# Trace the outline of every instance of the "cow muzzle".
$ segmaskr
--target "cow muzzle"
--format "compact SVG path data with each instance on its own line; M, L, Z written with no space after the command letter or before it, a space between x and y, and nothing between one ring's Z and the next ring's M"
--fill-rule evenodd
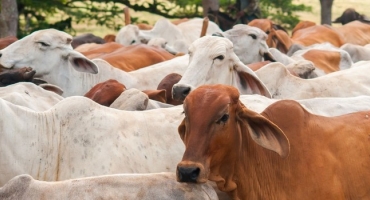
M180 101L184 101L184 100L189 93L190 93L191 89L191 87L190 86L175 84L172 89L172 98L175 100Z
M189 182L196 183L199 176L200 170L200 168L198 167L177 167L177 175L179 182Z
M206 169L202 163L189 161L181 161L177 166L176 174L177 178L177 181L181 182L200 183L204 183L208 181L208 171L210 170L204 170Z

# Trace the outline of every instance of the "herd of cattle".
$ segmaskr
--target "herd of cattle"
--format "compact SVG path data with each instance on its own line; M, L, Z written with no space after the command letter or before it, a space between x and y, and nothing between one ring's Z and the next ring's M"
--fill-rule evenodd
M370 24L360 21L351 21L338 28L302 20L290 34L278 28L271 20L257 19L249 23L236 25L230 30L223 31L213 22L196 18L171 21L162 18L152 27L128 24L115 35L107 35L104 39L87 33L76 37L55 29L39 30L19 40L12 37L0 39L0 199L269 199L370 199L370 77Z

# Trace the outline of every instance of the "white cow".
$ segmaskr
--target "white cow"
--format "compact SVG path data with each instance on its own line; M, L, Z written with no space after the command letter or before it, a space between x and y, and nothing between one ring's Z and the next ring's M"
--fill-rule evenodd
M347 43L343 45L339 48L347 52L351 57L354 63L355 62L362 61L366 61L370 60L370 48L369 48L359 45L348 43Z
M102 106L85 97L77 96L64 99L48 110L41 112L36 112L10 103L0 98L0 122L0 187L13 177L20 174L26 173L39 180L54 181L81 177L119 173L150 173L170 171L175 173L176 163L180 161L184 148L177 133L177 127L182 117L180 107L152 110L139 112L135 111L124 111Z
M43 111L49 109L63 99L63 97L53 92L46 90L41 87L34 84L34 83L25 82L21 82L4 87L0 87L0 98L10 102L16 105L22 106L36 111Z
M234 25L233 28L229 30L222 33L216 33L213 35L225 37L230 40L233 44L233 50L235 53L244 64L248 64L262 61L266 60L275 61L275 59L271 53L269 52L269 48L266 42L267 36L265 32L258 28L242 24Z
M370 72L370 61L362 62L362 64L352 68L335 72L313 79L302 79L294 76L289 73L283 64L279 63L271 63L256 71L256 73L271 93L273 98L284 99L305 99L317 97L347 97L363 95L370 95L370 79L367 77Z
M180 25L174 25L168 19L164 19L164 18L157 21L154 26L151 30L141 30L135 25L127 25L120 29L116 37L116 42L121 44L125 46L142 43L146 43L151 40L155 38L162 38L167 41L166 45L178 52L187 53L187 47L195 40L200 37L200 35L203 23L203 19L199 18L195 18L179 24ZM213 22L209 22L206 34L211 34L215 32L221 32L221 29Z
M196 184L180 183L176 181L176 177L174 173L155 173L151 174L120 174L83 178L54 182L37 181L28 175L22 175L15 177L7 183L4 187L0 188L0 199L5 200L38 200L42 199L59 200L87 200L110 199L122 199L159 200L185 200L194 199L217 200L218 198L216 193L209 183L203 184Z
M330 52L335 52L339 53L340 57L339 64L339 70L342 70L350 68L353 64L353 61L349 53L346 51L340 48L338 48L334 46L330 43L324 43L320 44L315 44L304 48L304 49L296 51L291 57L294 60L305 60L304 55L305 54L312 50L322 50Z
M349 113L367 110L370 108L370 96L362 95L361 96L351 97L342 97L344 98L336 97L327 97L306 99L296 100L298 102L306 109L311 112L315 114L329 117L332 116L337 116ZM263 112L263 110L271 104L276 102L281 99L272 99L259 95L241 95L240 100L247 108L259 113Z
M304 47L303 46L301 50L297 50L293 55L289 56L281 52L275 48L270 48L269 50L276 60L278 62L280 62L286 65L303 61L309 61L304 58L304 54L308 53L313 50L323 50L329 52L336 52L339 54L340 60L333 62L333 64L337 65L338 63L339 70L342 70L350 68L353 64L353 62L350 55L344 50L336 47L329 43L322 43L320 44L315 44L310 46ZM326 74L324 71L317 66L315 66L315 70L312 77L311 78L317 77L318 76L322 76ZM333 66L333 68L335 68L338 66ZM314 61L313 59L309 62Z
M251 94L255 93L271 97L271 96L268 90L251 69L243 64L233 50L233 43L228 39L222 37L210 36L205 36L193 42L189 49L189 64L184 74L179 82L173 86L173 98L179 100L183 100L189 92L199 86L205 84L214 84L218 83L230 85L237 87L242 94ZM257 48L261 44L257 44ZM250 36L253 40L253 36Z
M123 84L128 88L136 88L141 90L150 89L155 89L160 81L169 73L177 73L181 74L186 70L188 59L187 55L175 58L165 62L159 63L155 65L128 73L113 67L105 61L98 59L91 61L80 53L72 49L70 44L73 37L66 33L52 29L47 29L35 32L8 46L7 48L0 50L0 66L7 68L20 68L26 66L32 67L36 72L35 76L43 79L50 83L61 87L64 91L63 96L66 97L74 95L83 95L97 84L110 79L115 79Z
M48 110L41 112L35 112L13 104L0 98L0 127L0 187L15 176L26 173L39 180L54 181L83 177L121 173L142 173L175 172L177 163L181 160L184 150L184 146L178 134L177 129L184 116L182 106L144 111L122 111L102 106L87 98L77 96L64 99ZM322 113L323 108L327 110L327 116L333 116L368 109L370 105L370 96L359 98L348 98L341 100L335 98L322 100L312 104L306 107L314 113ZM256 101L264 103L265 98L254 95L251 100L242 100L243 104L250 106L256 105ZM274 102L265 102L266 106Z

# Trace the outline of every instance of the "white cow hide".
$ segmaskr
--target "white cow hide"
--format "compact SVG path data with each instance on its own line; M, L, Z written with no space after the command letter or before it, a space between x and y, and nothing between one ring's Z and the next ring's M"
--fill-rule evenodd
M370 71L370 61L361 63L363 64L352 68L335 72L312 79L302 79L290 74L283 64L279 63L270 63L256 71L256 73L271 93L273 98L282 99L305 99L319 97L350 97L364 95L370 95L370 80L367 75Z
M347 52L355 63L359 61L366 61L370 60L370 48L367 48L363 46L349 43L343 45L339 48Z
M53 92L46 90L41 87L34 84L35 83L22 82L14 84L4 87L0 87L0 98L1 98L14 104L28 108L35 111L42 111L46 110L50 108L63 99L63 97Z
M83 178L54 182L37 181L28 175L21 175L14 178L7 183L4 187L0 188L0 198L3 200L38 200L42 199L59 200L87 200L110 199L119 199L162 200L187 200L191 199L218 200L217 194L209 183L203 184L180 183L176 181L176 177L174 173L155 173L151 174L120 174Z
M116 42L126 46L141 43L146 43L151 40L157 38L162 38L166 40L166 45L173 48L175 52L180 52L187 53L187 47L195 40L200 37L200 35L203 23L203 19L199 18L195 18L177 25L172 24L168 19L159 19L151 30L141 30L135 25L128 25L123 27L119 31L116 38ZM215 32L221 32L221 29L213 22L209 22L206 34L210 35Z
M34 179L49 181L56 181L83 177L121 173L142 173L175 172L177 163L181 160L184 150L184 146L178 134L177 129L184 116L182 106L144 111L122 111L102 106L87 98L81 97L70 97L61 101L47 111L35 112L13 104L0 98L0 127L0 187L15 176L22 174L30 174ZM333 98L318 100L307 100L302 102L311 112L333 116L368 109L370 105L370 96L353 98ZM265 107L274 102L256 94L245 99L241 98L242 102L248 107L262 110L261 105ZM311 101L317 101L317 103L308 103Z

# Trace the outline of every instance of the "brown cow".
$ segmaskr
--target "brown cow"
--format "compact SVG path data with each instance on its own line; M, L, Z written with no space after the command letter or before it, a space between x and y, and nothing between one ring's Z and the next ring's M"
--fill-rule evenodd
M268 19L255 19L248 23L249 26L253 26L259 28L266 33L268 37L267 36L266 42L269 47L273 47L273 36L274 30L278 30L283 31L288 34L288 32L281 26L272 22L272 20Z
M102 105L107 106L109 107L120 95L120 94L126 90L126 87L122 84L120 83L116 80L111 79L104 82L100 83L96 85L88 92L84 95L85 97L89 98L98 103Z
M346 24L340 27L335 28L341 35L342 33L345 43L349 43L353 44L362 45L362 46L370 43L370 33L369 35L370 29L370 24L363 23L359 21L353 21L351 22Z
M301 21L293 28L292 33L292 35L297 31L301 29L307 28L313 26L317 25L316 24L315 22L309 21Z
M116 36L117 35L112 34L109 34L105 35L103 39L104 39L106 43L111 42L115 42Z
M272 47L279 49L282 53L287 53L290 48L293 44L296 44L304 46L308 46L321 43L328 42L337 47L342 46L345 42L345 41L341 33L340 33L333 28L327 25L313 25L315 26L310 26L306 28L296 30L291 38L286 32L280 30L276 30L276 31L272 29L270 34L272 34Z
M147 96L148 94L149 99L151 99L159 102L166 103L166 90L162 89L163 90L143 90L142 92L146 94Z
M90 59L99 58L105 60L113 66L127 72L142 68L148 66L174 58L175 56L163 49L150 46L143 44L132 45L124 47L120 44L113 42L107 43L89 50L90 51L80 52Z
M17 37L11 36L7 36L9 37L0 38L0 50L3 49L19 39L15 38Z
M177 168L177 179L182 182L190 182L205 183L208 179L216 182L219 189L226 192L234 199L297 199L301 200L324 199L370 199L370 111L358 112L335 117L327 117L311 114L295 101L289 100L281 100L269 106L260 114L248 109L240 102L238 89L229 86L223 85L201 86L188 95L184 103L185 118L178 128L180 136L184 142L186 149L182 159Z
M87 33L85 34L79 35L74 37L71 43L72 47L74 48L79 47L77 46L87 43L105 44L105 40L102 38L91 33Z

